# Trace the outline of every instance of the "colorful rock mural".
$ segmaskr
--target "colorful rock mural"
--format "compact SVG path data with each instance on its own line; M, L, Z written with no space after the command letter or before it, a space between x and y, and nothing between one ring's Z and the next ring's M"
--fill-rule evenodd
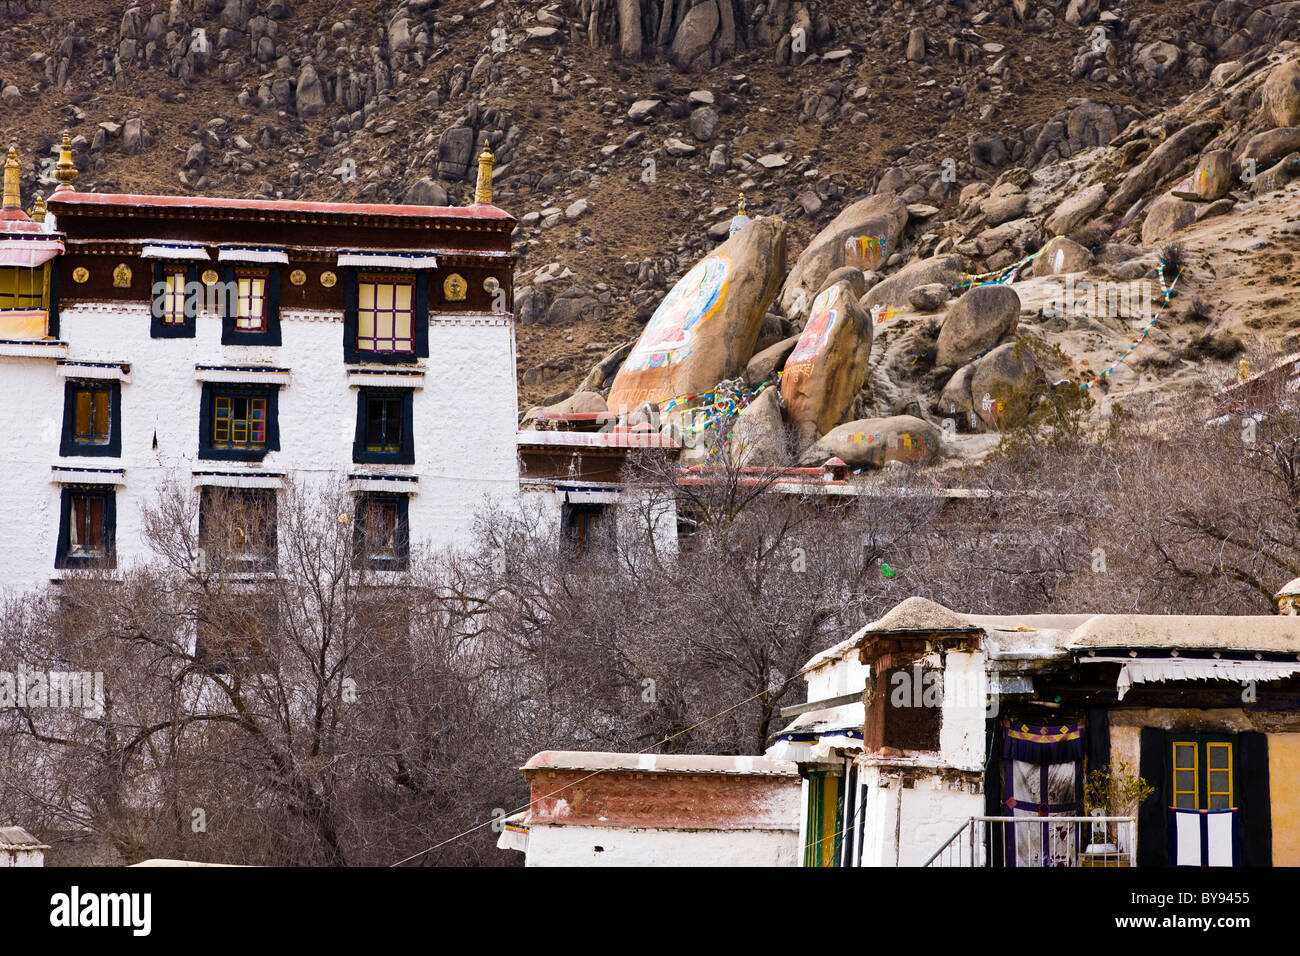
M845 242L845 250L844 265L858 268L864 271L873 271L879 268L887 256L888 237L868 235L850 236Z
M832 286L819 294L813 303L809 320L786 364L787 369L794 364L810 361L823 350L829 338L839 314L837 307L841 293L839 287Z
M820 290L811 307L809 319L794 350L784 367L782 390L788 417L798 448L806 448L840 422L864 384L872 344L873 332L871 317L858 305L857 299L863 285L863 276L859 270L846 268L832 275L847 275Z
M725 255L711 255L692 268L673 288L652 316L640 340L626 361L625 368L635 371L675 364L690 354L698 325L711 318L721 306L726 294L730 261Z
M786 223L776 217L753 221L695 265L676 283L649 321L638 342L616 376L606 403L611 410L633 409L647 402L662 405L680 397L704 394L723 381L740 375L753 352L766 311L785 276ZM688 402L674 407L675 414L686 414Z

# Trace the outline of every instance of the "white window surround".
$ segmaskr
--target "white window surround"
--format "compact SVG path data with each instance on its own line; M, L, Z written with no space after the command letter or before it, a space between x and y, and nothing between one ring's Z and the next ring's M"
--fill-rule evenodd
M73 360L60 360L56 369L56 375L60 378L118 380L129 384L131 380L129 363L91 362L80 362Z
M249 473L196 471L192 475L193 488L215 487L280 490L284 484L284 475L276 473L247 472Z
M201 382L256 385L271 384L286 386L290 383L291 374L289 369L276 367L238 366L195 366L195 379Z
M70 464L59 464L51 467L51 481L56 484L87 484L125 486L125 469L82 467Z
M418 269L437 269L437 258L429 252L378 251L372 252L356 252L340 252L337 258L338 267Z
M218 262L265 264L287 264L289 260L286 252L282 250L240 246L242 247L223 247L218 250Z
M369 474L365 475L353 474L348 477L348 493L385 492L413 495L418 494L418 476L395 474L390 476L381 474ZM409 469L410 466L400 466Z
M380 387L422 389L425 383L425 372L423 368L394 370L390 372L379 369L361 368L348 368L347 373L349 387Z
M145 244L141 253L141 258L180 261L193 261L210 262L210 255L202 246L158 242Z

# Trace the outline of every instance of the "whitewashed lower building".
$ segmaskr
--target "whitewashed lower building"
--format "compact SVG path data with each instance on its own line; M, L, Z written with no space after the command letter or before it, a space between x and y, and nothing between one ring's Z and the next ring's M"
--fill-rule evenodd
M75 172L65 145L58 190L29 216L18 205L17 161L11 156L0 223L0 377L8 400L0 406L4 469L0 492L0 589L11 592L42 586L81 566L123 567L148 557L141 526L144 510L170 482L207 496L214 489L233 489L274 513L277 492L290 480L342 480L357 500L356 522L373 565L400 570L416 542L439 547L463 537L483 496L516 496L518 488L511 234L515 220L490 202L490 157L482 157L477 202L467 207L400 206L82 193L70 187ZM268 562L275 561L273 532L247 546Z

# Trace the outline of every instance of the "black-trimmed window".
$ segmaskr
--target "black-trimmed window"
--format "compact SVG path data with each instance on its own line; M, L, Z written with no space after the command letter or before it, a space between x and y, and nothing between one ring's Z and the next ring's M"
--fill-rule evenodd
M192 264L165 262L154 262L153 270L150 335L154 338L193 338L196 333L196 318L199 304L197 267Z
M354 529L353 568L368 568L374 570L406 570L409 562L409 527L408 522L409 498L406 494L367 492L358 496Z
M370 272L345 269L344 336L344 357L347 362L409 363L428 356L428 298L429 278L427 272Z
M222 345L281 345L281 335L279 309L280 289L280 269L276 266L241 266L227 266L223 275L223 294L220 298L222 315Z
M582 555L594 550L614 550L617 542L617 519L615 506L601 503L572 503L566 502L561 509L561 533L576 555Z
M66 485L62 488L60 520L55 566L62 569L102 567L109 568L115 567L115 490L110 486L86 485Z
M353 462L364 463L414 464L413 426L413 391L408 389L360 388L358 394L356 430L353 451Z
M1186 734L1170 732L1167 737L1169 747L1168 790L1170 805L1182 809L1218 810L1240 807L1237 774L1238 757L1236 736Z
M118 457L121 453L121 401L120 380L70 379L65 384L65 399L60 456L73 456Z
M247 489L204 486L200 493L199 534L200 547L204 549L204 567L217 571L226 570L238 572L271 571L277 567L277 493L271 489Z
M261 462L269 451L279 451L278 412L278 385L239 385L220 383L204 383L200 413L199 459Z

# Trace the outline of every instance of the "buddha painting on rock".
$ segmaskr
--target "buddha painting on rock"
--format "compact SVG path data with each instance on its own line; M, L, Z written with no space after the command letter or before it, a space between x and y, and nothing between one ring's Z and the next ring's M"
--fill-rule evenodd
M838 314L836 307L839 295L839 288L834 285L822 292L813 303L809 320L787 362L787 367L802 362L811 362L823 351L835 325Z
M698 326L718 311L724 299L730 263L725 255L713 255L703 260L690 270L672 289L653 315L640 341L626 363L630 371L676 364L690 354Z

